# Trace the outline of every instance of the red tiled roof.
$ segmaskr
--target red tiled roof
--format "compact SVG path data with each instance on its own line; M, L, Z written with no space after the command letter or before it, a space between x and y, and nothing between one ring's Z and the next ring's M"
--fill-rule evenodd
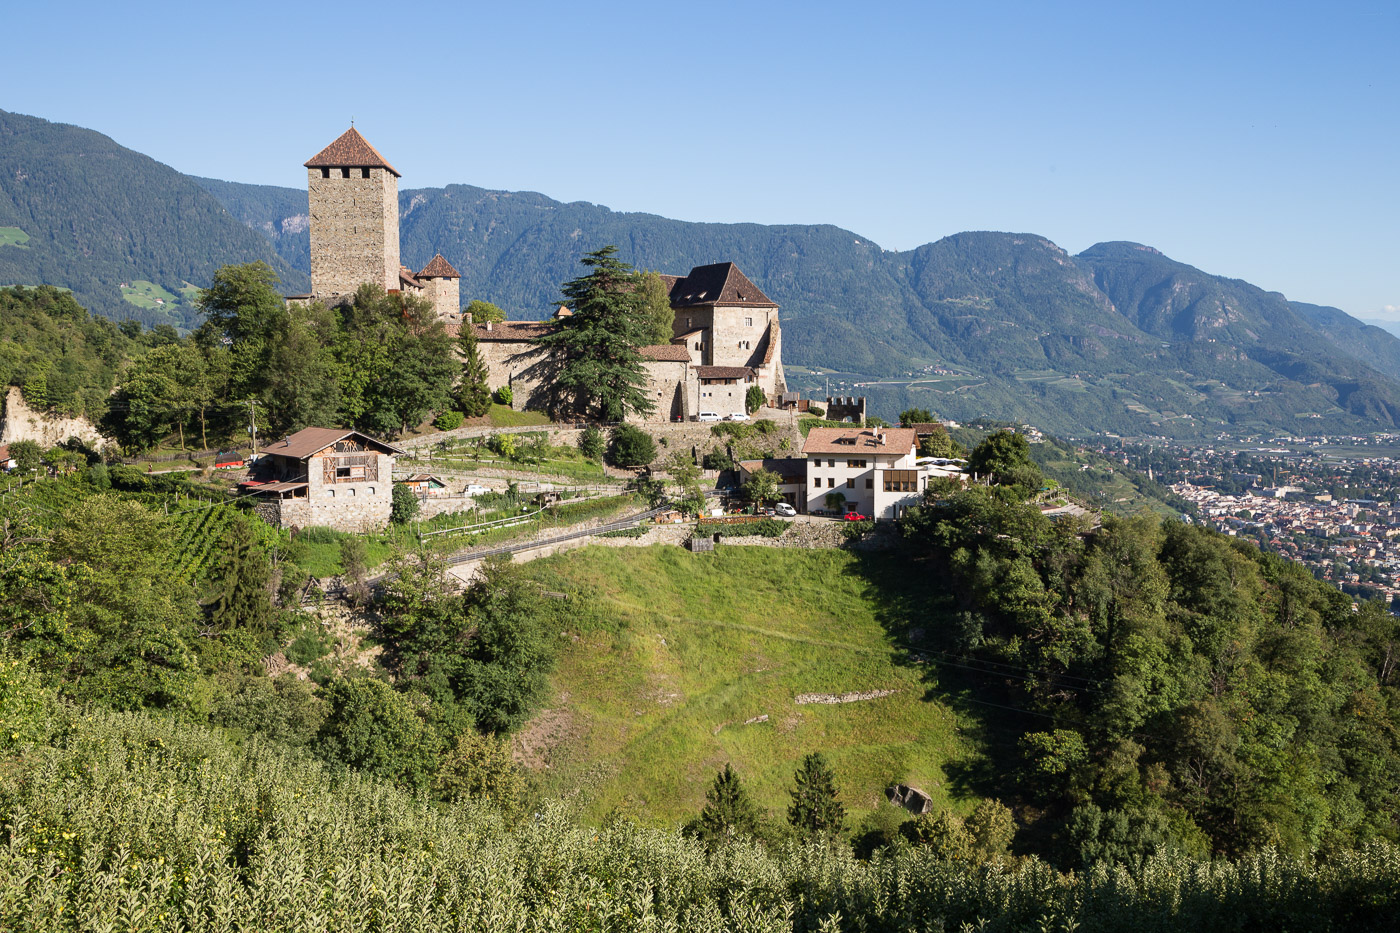
M305 163L305 167L311 168L326 167L355 167L384 168L397 177L401 177L400 173L389 164L366 139L352 127Z
M299 431L280 441L264 446L261 453L298 459L304 459L325 449L345 438L355 436L363 442L376 447L388 453L403 454L402 450L368 435L351 429L325 428L310 427Z
M462 278L456 269L439 253L417 274L417 278Z
M702 379L721 378L743 378L754 375L753 369L747 367L725 366L696 366L695 370L698 377Z
M803 454L887 454L893 456L905 456L913 450L916 442L916 434L912 429L892 428L812 428L803 447Z
M417 289L422 289L423 285L416 279L411 271L406 267L401 266L399 272L399 280L401 287L405 287Z
M778 307L731 262L694 267L687 276L674 280L669 293L672 306L677 308L689 306L711 304L737 304L745 306L771 308Z
M690 355L685 346L676 344L668 345L652 345L640 347L639 351L643 358L656 361L667 361L690 362Z

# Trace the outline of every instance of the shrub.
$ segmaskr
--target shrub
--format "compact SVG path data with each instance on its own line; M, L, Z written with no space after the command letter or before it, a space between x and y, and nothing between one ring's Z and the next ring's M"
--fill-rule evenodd
M589 424L581 433L578 440L578 448L585 457L593 461L602 461L605 449L605 438L597 426Z
M460 427L464 423L465 417L462 412L454 410L449 410L441 413L433 422L434 427L442 431L450 431Z
M647 433L632 425L622 424L613 428L607 451L607 459L610 464L617 467L635 467L647 465L656 459L657 453L654 441Z
M493 394L493 398L496 403L505 406L510 406L513 401L513 392L510 386L500 386Z
M811 404L808 409L809 414L817 418L825 418L825 409Z
M736 466L734 460L727 452L719 450L714 450L706 453L702 459L702 465L704 469L711 470L719 470L732 469Z
M766 401L766 396L761 387L755 385L749 387L746 393L745 402L746 411L751 414L757 411Z
M401 483L395 483L392 488L391 523L396 524L405 524L416 518L419 513L419 504L418 497L405 485Z
M742 522L708 523L702 521L697 525L696 534L702 536L718 534L723 537L761 536L766 537L779 537L790 527L789 523L776 518L763 518L754 521Z

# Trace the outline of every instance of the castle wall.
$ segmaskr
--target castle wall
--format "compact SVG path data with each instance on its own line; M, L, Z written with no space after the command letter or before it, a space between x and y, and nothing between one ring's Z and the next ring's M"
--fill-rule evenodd
M493 391L505 385L512 389L512 409L524 410L540 386L542 379L541 364L549 358L549 350L527 341L482 340L478 341L478 349L488 369L487 385Z
M635 415L629 416L629 421L665 422L686 421L694 411L694 391L696 380L688 362L680 361L657 360L643 360L643 366L647 375L644 392L655 408L645 419Z
M329 177L322 177L322 168L308 168L311 274L313 293L322 298L353 294L361 284L372 282L388 290L399 288L399 230L397 178L384 168L370 168L366 179L361 168L348 168L349 177L342 177L342 168L327 169Z

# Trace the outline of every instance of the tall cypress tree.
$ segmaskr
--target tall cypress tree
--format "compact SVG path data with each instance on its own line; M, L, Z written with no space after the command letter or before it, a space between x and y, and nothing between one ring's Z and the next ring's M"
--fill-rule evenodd
M488 384L488 368L480 353L479 344L472 325L464 321L460 324L457 341L457 348L462 361L462 372L456 392L457 408L468 417L478 417L490 411L491 396Z
M649 414L654 407L644 391L646 374L638 348L650 343L652 324L642 309L641 277L629 265L614 258L616 247L608 246L585 255L581 261L591 272L564 285L561 292L574 314L560 319L558 330L537 340L540 344L552 348L561 359L553 383L563 405L583 414L612 423L623 421L628 413Z
M211 622L216 631L239 627L258 633L267 631L272 625L275 611L270 598L269 586L270 574L268 561L246 520L238 519L230 524L223 540L223 555L219 576L219 594L211 608Z
M806 838L840 834L844 826L845 809L836 796L834 774L821 753L811 753L805 757L795 776L795 786L790 792L792 802L788 810L788 822Z

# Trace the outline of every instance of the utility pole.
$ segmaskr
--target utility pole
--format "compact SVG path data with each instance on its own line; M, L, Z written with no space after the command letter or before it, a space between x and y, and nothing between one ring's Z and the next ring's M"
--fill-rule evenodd
M257 456L257 432L255 418L255 401L249 399L250 429L249 427L252 445L252 454L249 460L256 460Z

